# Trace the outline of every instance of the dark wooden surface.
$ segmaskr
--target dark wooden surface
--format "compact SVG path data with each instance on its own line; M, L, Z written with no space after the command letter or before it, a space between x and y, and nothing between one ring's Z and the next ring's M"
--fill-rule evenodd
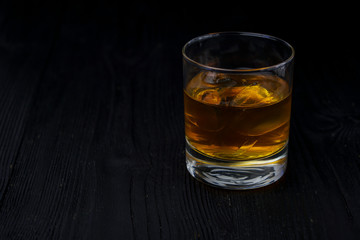
M47 1L3 1L0 8L0 239L223 239L359 239L360 229L360 100L359 94L360 64L356 15L347 9L326 9L302 8L295 4L289 9L260 12L231 5L207 5L200 8L191 2L169 2L165 4L138 2L128 3L104 1L97 2ZM181 48L189 39L204 33L228 30L260 32L278 36L290 42L296 50L294 87L288 171L278 183L261 189L248 191L225 191L206 186L194 180L186 171L184 156L184 145Z

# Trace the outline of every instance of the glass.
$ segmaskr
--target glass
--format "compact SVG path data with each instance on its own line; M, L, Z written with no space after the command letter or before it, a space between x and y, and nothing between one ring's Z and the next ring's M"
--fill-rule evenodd
M250 189L265 186L278 180L286 170L291 103L294 50L290 44L278 38L263 34L240 32L221 32L201 36L193 39L183 47L184 96L186 155L187 169L193 177L203 182L217 187L229 189Z

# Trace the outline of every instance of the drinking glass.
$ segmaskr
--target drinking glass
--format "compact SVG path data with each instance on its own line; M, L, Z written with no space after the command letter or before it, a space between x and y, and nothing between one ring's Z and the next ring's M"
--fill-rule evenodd
M257 33L239 32L222 32L199 36L186 43L182 50L183 60L185 129L187 169L193 177L202 182L218 187L228 189L250 189L265 186L276 181L284 174L287 163L288 142L292 91L294 50L290 44L276 37Z

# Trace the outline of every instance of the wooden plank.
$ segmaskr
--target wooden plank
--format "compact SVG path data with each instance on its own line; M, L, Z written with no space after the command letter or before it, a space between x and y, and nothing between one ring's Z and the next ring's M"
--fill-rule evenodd
M10 177L15 166L21 145L23 141L23 136L27 122L30 109L33 102L33 98L36 93L37 87L41 81L51 50L54 36L51 26L41 25L36 25L23 19L13 19L7 14L3 14L2 17L0 36L0 49L1 53L0 64L0 86L1 90L0 99L0 129L1 133L0 140L0 157L1 161L0 174L0 204L6 192L9 182Z

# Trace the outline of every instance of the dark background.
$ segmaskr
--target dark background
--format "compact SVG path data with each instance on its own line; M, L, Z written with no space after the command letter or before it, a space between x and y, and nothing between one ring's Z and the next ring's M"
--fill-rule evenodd
M360 233L360 98L358 93L360 77L359 40L356 7L338 3L314 6L305 2L289 2L280 5L255 3L251 6L242 2L166 2L54 1L1 1L0 9L0 239L357 239ZM189 39L205 33L230 30L257 32L274 35L287 41L295 47L295 69L288 171L280 181L268 187L247 191L227 191L206 186L196 181L188 174L185 166L184 149L181 48Z

